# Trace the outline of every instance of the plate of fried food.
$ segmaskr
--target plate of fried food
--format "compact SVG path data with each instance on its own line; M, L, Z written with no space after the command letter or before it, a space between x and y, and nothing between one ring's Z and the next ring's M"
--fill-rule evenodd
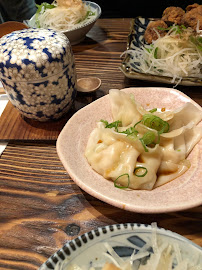
M127 50L121 55L123 58L121 68L126 77L143 80L154 81L171 84L177 86L178 84L185 85L202 86L202 5L195 4L187 6L185 11L179 7L170 6L165 9L161 18L146 18L138 17L132 20L130 32L128 37Z
M82 189L96 198L119 208L133 212L146 213L162 213L182 210L198 206L202 203L202 181L201 177L202 169L202 109L198 104L178 90L167 88L159 88L149 87L142 88L111 89L108 94L78 111L67 123L59 135L57 142L57 152L62 163L74 182Z

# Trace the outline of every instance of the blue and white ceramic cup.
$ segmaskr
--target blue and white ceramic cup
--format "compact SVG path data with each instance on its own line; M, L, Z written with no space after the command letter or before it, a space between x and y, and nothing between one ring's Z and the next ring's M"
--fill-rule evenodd
M76 96L76 74L74 58L69 40L64 34L53 30L45 29L23 29L4 36L0 40L0 77L9 98L12 103L25 117L41 121L55 120L64 115L70 108Z

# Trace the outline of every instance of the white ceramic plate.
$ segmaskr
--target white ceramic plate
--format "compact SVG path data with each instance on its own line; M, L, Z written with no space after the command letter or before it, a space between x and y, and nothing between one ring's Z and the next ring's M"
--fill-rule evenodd
M152 228L150 225L127 223L129 224L119 224L102 227L84 234L66 244L45 262L38 270L46 270L55 269L57 264L57 270L66 270L71 264L75 264L83 269L88 269L92 266L99 265L99 264L104 265L107 259L103 254L106 250L104 246L104 241L110 244L118 255L124 259L130 257L134 249L140 248L144 246L147 241L151 242L151 236ZM177 243L183 257L192 262L195 258L200 260L196 264L202 263L202 248L198 246L189 240L171 231L161 228L157 228L157 239L160 238L171 244ZM148 246L147 250L151 250L152 246ZM64 266L60 267L61 263Z
M113 182L105 179L100 175L94 171L88 163L84 155L84 151L91 131L96 127L96 123L102 119L112 121L108 95L106 95L78 111L67 123L59 135L57 142L57 151L62 163L69 174L78 186L88 193L97 198L112 205L126 210L143 213L161 213L182 210L198 206L202 203L202 142L199 142L194 148L188 158L191 163L191 168L181 176L174 180L162 186L151 191L137 190L133 190L129 191L115 188ZM199 105L181 92L170 88L129 88L122 90L128 93L134 93L136 100L140 102L146 109L159 108L174 109L179 107L187 102L191 102L201 109Z

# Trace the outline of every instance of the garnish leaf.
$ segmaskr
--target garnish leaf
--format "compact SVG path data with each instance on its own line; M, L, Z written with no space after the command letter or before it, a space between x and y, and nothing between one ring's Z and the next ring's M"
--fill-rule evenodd
M123 174L116 178L114 182L114 186L117 188L124 189L128 188L130 183L130 178L128 173L126 173L124 174ZM122 186L117 183L117 181L120 177L124 176L127 175L128 179L128 183L127 186Z
M123 133L128 135L126 136L132 136L137 137L138 131L134 128L136 127L131 127L127 129L124 131L118 133Z
M140 167L136 167L134 170L134 174L138 177L144 177L148 172L147 168L146 167L138 166ZM140 170L144 170L144 173L142 174L138 174L139 169Z
M101 119L100 121L104 123L105 124L105 128L115 128L115 131L119 132L118 131L118 127L121 126L122 122L119 120L116 121L111 123L108 123L108 121Z
M157 108L155 108L148 111L151 113L158 111L157 110Z
M155 115L150 114L147 114L143 115L142 123L146 126L152 129L158 130L159 134L165 133L169 131L169 126L168 122L167 122L163 120L159 117Z
M47 9L51 9L56 7L56 5L50 4L46 2L44 2L40 5L36 4L37 9L38 8L35 15L35 19L37 27L40 28L40 23L38 18L40 13L45 11Z
M142 145L144 148L145 152L148 152L148 150L146 146L151 144L155 143L156 136L154 132L150 131L149 131L145 133L141 139L140 137L140 140L142 144Z
M96 15L95 14L95 12L93 12L90 10L88 10L85 16L77 21L76 24L80 23L88 18L88 17Z

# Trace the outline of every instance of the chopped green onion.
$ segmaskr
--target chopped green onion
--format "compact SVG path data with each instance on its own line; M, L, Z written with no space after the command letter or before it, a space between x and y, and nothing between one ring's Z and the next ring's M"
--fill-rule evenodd
M145 145L147 145L152 144L155 140L156 137L154 132L150 131L148 132L146 132L141 139L144 141Z
M201 51L202 51L202 37L198 36L200 37L197 37L191 36L190 39L193 44Z
M126 136L132 136L137 137L138 131L133 127L131 127L127 129L124 131L118 133L123 133L128 135Z
M144 148L145 152L148 152L148 150L142 138L139 139L142 144L143 148Z
M159 26L156 28L162 31L167 31L171 30L175 32L177 33L175 34L179 34L182 33L182 30L186 29L186 26L182 25L172 25L167 28L164 28L160 26Z
M154 132L150 131L146 133L145 133L141 139L140 137L140 140L142 144L142 145L144 148L145 152L148 152L148 150L146 146L151 144L154 143L156 136Z
M134 126L134 128L140 123L143 121L141 120L137 122Z
M158 58L157 55L158 51L158 47L156 47L154 51L154 58L157 59Z
M136 167L134 170L134 172L135 176L140 177L144 177L148 172L147 168L140 166L141 167ZM142 169L146 171L142 174L141 175L136 173L136 171L140 170L138 169Z
M126 173L124 174L123 174L116 178L114 182L114 186L117 188L124 189L128 188L130 183L130 178L128 173ZM128 179L128 183L127 186L122 186L118 184L117 186L117 180L121 177L127 175Z
M145 114L144 116L143 114L143 118L142 123L146 126L153 129L157 130L159 133L160 134L165 133L169 131L169 126L168 122L167 122L163 120L159 117L155 115L149 114Z
M148 111L151 113L158 111L157 110L157 108L155 108Z
M105 127L109 124L107 120L105 120L101 119L100 122L103 122L105 125Z
M121 126L122 122L118 120L114 122L110 123L108 123L108 121L101 119L100 121L104 123L105 124L105 128L115 128L115 131L119 132L118 131L118 126Z
M47 9L51 9L56 7L56 5L50 4L46 2L44 2L40 5L36 4L37 9L38 8L36 12L35 19L37 27L40 28L40 26L41 28L40 23L38 18L40 13L45 11Z
M93 12L90 10L88 10L85 16L77 21L76 24L77 24L87 19L88 17L96 15L95 14L95 12Z

